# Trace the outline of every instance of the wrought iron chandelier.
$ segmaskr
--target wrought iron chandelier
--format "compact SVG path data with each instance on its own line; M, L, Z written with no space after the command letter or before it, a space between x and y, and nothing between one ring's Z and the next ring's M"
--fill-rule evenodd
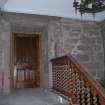
M81 13L81 17L84 13L92 13L93 15L93 17L95 17L95 13L97 13L105 10L105 0L74 0L73 4L73 8L74 6L76 13L78 9L78 11Z

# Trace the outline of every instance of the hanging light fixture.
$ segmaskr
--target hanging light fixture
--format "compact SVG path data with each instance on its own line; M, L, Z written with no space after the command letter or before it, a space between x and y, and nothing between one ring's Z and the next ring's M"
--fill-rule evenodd
M8 0L0 0L0 16L4 15L3 14L3 10L2 9L4 5L5 5Z
M74 9L75 7L76 14L78 10L81 14L81 16L85 13L92 13L93 15L93 17L95 17L95 13L97 13L105 10L105 0L74 0L73 5Z

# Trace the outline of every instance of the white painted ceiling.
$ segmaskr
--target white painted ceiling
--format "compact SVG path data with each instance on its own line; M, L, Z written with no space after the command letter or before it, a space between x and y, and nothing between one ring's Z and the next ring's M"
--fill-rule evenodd
M4 5L2 9L5 11L11 12L24 13L34 14L47 15L54 16L65 17L70 18L81 19L80 13L76 14L75 13L75 9L74 9L72 4L73 2L73 0L8 0L5 5ZM105 18L105 11L104 11L100 13L95 14L97 15L96 16L95 20L104 20ZM84 15L83 15L82 19L85 20L94 20L92 16L92 14L86 14ZM6 1L4 0L0 0L0 4L1 2L2 1Z

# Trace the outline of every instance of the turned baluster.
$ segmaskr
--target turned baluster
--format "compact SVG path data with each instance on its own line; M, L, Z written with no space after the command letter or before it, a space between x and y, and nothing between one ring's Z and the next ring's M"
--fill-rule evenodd
M68 83L67 81L68 85L68 92L70 92L71 85L70 85L71 73L70 65L68 64L67 72L68 70L67 75L68 80L67 78Z
M81 80L80 83L80 89L81 87L80 96L80 104L83 105L87 105L85 104L86 102L85 103L86 99L85 101L86 95L85 97L86 92L84 80L84 79L81 75L80 80Z
M57 86L56 85L56 66L54 64L52 67L53 72L52 70L53 82L53 87Z
M94 90L92 92L92 101L93 105L99 105L97 92Z
M75 70L72 74L73 86L73 94L77 93L76 92L76 88L75 84L76 80L75 79Z
M72 82L72 94L71 92L72 101L73 103L77 103L77 73L75 67L76 66L72 64L71 68L72 66L72 76L71 74Z
M88 105L92 105L91 98L91 89L89 84L88 81L85 81L86 85L86 104Z
M63 87L65 91L67 91L68 83L67 77L68 79L67 74L67 64L65 64L63 70Z
M69 78L70 90L69 89L70 95L72 93L73 89L73 77L72 79L73 75L73 70L71 62L70 63L69 70L70 74Z
M80 79L78 71L76 69L76 101L77 99L76 103L79 105L80 105L80 88L81 90L80 85Z
M59 89L63 88L61 86L61 80L62 82L61 78L61 74L62 68L59 64L57 67L57 78L56 76L57 80L57 88Z
M60 74L59 73L59 67L60 66L56 65L55 72L56 73L55 76L55 82L56 88L59 88Z
M70 67L69 63L67 63L66 74L66 85L65 83L67 91L69 92L70 88L70 75L71 77Z
M61 68L61 81L62 79L61 86L62 88L65 92L65 77L66 79L65 72L65 65L62 65Z
M55 64L53 67L53 84L56 89L57 86L57 66Z
M97 97L95 95L93 98L93 105L98 105L97 101Z

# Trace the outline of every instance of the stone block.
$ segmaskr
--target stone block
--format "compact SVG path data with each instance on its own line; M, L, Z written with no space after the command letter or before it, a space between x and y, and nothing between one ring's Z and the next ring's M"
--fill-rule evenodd
M102 37L98 37L97 39L97 43L100 44L104 43L103 42Z
M82 27L72 27L71 30L71 32L80 33L82 29L80 28Z
M63 25L63 30L69 31L70 30L70 26L66 25Z
M100 36L100 34L98 33L86 33L88 32L84 33L84 36L90 38L88 37L92 38L92 37L96 38Z
M66 30L62 31L63 38L65 38L69 37L69 31L64 31Z
M70 44L66 44L65 42L64 47L64 51L70 53L75 46L76 45Z
M78 54L77 53L76 58L79 62L88 62L89 60L89 56L84 54Z
M103 50L102 47L102 45L95 45L94 48L95 51L99 51Z
M96 38L92 38L82 37L80 40L82 44L86 45L89 44L87 45L91 44L95 44L96 42Z
M89 69L93 71L101 68L101 66L99 62L86 62L88 63L83 63L84 66Z
M92 50L92 47L90 46L84 45L86 46L82 45L77 46L77 49L80 50L87 52L86 51Z
M79 37L81 33L80 31L80 33L76 32L71 32L70 30L69 35L69 37L75 38L79 38Z
M66 39L65 39L64 43L68 44L66 45L72 44L72 45L77 43L78 41L78 39L76 38L68 38Z
M104 61L104 53L98 53L96 56L96 60L103 61Z

